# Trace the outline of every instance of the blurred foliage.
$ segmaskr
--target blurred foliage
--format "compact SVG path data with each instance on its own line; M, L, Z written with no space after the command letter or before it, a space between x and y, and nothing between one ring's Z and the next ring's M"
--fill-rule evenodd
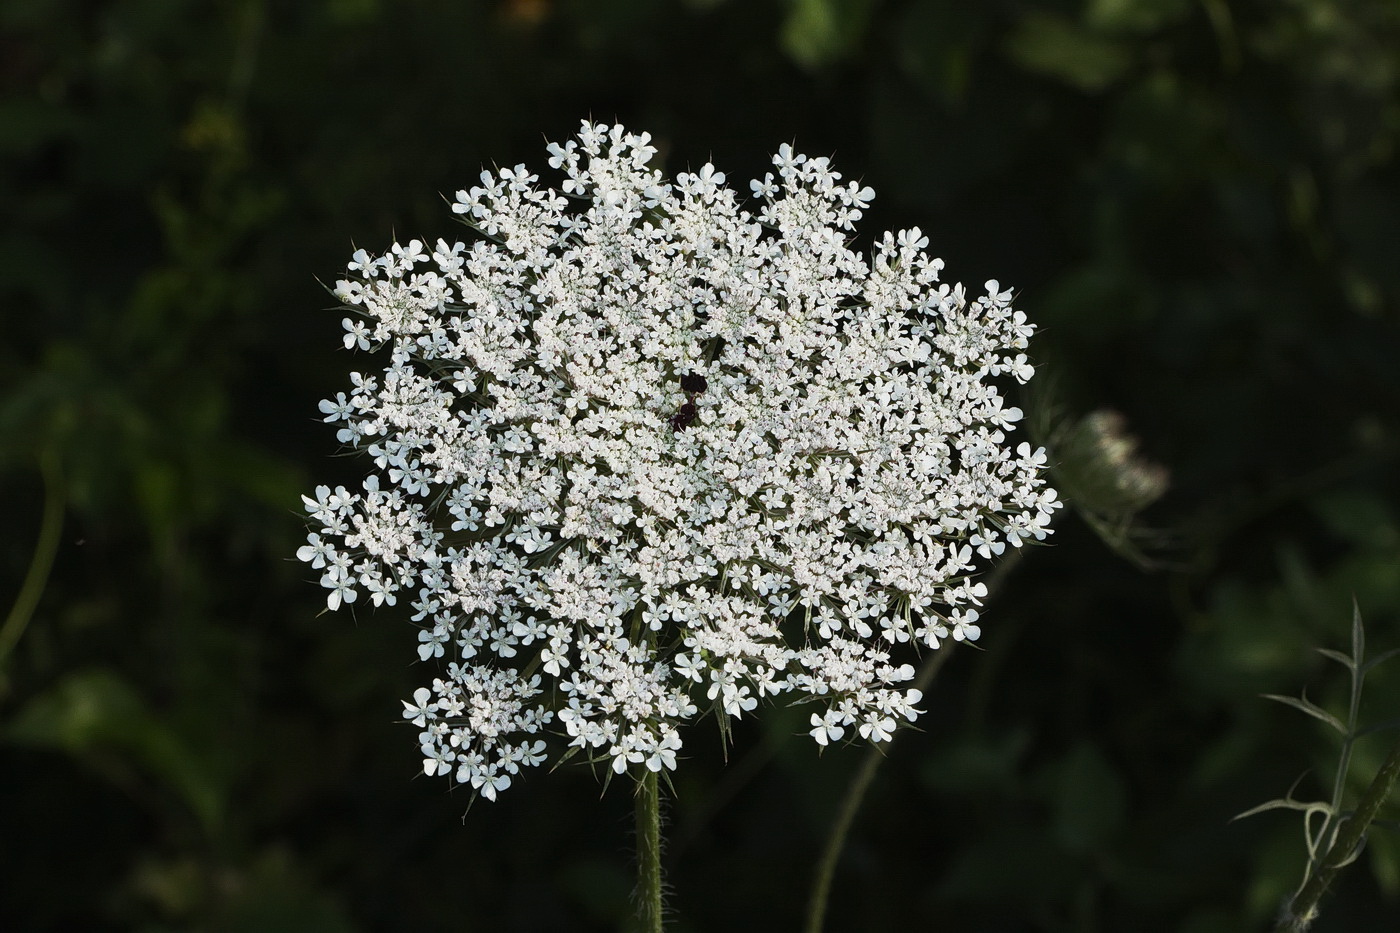
M442 199L490 164L542 163L542 138L562 139L587 115L652 131L671 170L712 160L734 178L753 177L779 142L794 140L880 192L864 231L919 224L957 279L1011 281L1040 331L1034 353L1055 370L1065 437L1080 414L1107 408L1172 483L1161 498L1127 502L1131 527L1171 530L1146 573L1070 514L988 609L982 651L953 658L930 693L923 732L901 737L880 774L839 869L828 929L1103 931L1262 929L1300 875L1302 842L1283 818L1227 825L1230 815L1286 790L1304 757L1313 763L1299 794L1316 795L1338 751L1324 730L1284 718L1255 697L1319 682L1314 646L1343 643L1354 595L1376 651L1400 645L1400 263L1400 7L1388 0L457 0L220 0L8 0L0 9L0 287L7 333L0 345L0 599L19 593L53 502L63 502L62 534L44 592L0 672L0 929L185 930L615 929L628 907L628 799L576 767L536 776L491 807L424 780L396 708L411 686L412 631L401 618L320 617L321 596L291 556L301 539L298 494L315 482L351 480L315 410L349 369L323 289L357 244L452 231ZM717 740L691 735L671 812L669 866L678 932L796 925L815 853L860 750L831 749L818 761L797 710L776 709L741 733L726 765ZM1325 904L1318 931L1380 929L1400 911L1400 844L1379 834ZM1369 720L1400 711L1400 676L1381 668L1368 683ZM1368 781L1384 748L1356 746L1356 780ZM1335 712L1347 701L1341 688L1313 699Z

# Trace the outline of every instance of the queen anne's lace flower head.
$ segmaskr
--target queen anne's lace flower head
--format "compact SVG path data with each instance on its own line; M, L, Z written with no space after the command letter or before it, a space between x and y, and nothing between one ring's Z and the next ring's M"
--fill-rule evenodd
M298 555L322 572L331 610L365 597L376 606L407 598L420 625L419 658L445 665L403 713L419 727L426 773L450 774L492 800L525 767L544 763L552 733L620 772L675 768L682 741L678 726L702 713L739 718L768 696L812 699L811 735L820 744L858 736L877 743L920 713L911 664L892 659L906 641L934 650L944 638L978 638L979 563L1046 534L1057 496L1040 477L1045 452L1007 440L1022 411L1006 405L998 386L1032 376L1025 350L1033 329L995 280L978 299L941 282L918 228L882 237L868 262L847 240L874 193L784 145L753 192L762 202L751 214L710 164L669 182L650 166L649 136L585 122L576 141L548 146L550 166L565 174L558 192L522 167L482 173L480 186L457 192L453 209L480 235L471 244L411 241L377 257L358 250L334 292L347 308L345 347L388 351L382 373L352 373L350 390L320 404L341 442L366 453L375 466L359 492L321 487L305 503L318 528Z

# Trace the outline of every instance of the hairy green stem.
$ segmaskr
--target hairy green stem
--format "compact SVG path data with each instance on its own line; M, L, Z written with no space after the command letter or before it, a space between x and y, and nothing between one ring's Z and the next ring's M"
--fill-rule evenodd
M657 772L648 770L637 786L635 798L635 810L638 875L636 894L641 933L663 933L659 776Z
M1366 831L1393 790L1400 775L1400 741L1397 741L1359 802L1354 813L1340 827L1331 846L1314 872L1290 903L1287 912L1275 928L1276 933L1301 933L1309 928L1318 915L1318 903L1337 873L1351 858L1363 840Z
M40 467L44 483L44 505L39 535L25 579L0 632L0 664L2 664L18 642L29 622L46 585L57 552L65 511L65 500L62 479L56 455L47 451L41 458Z

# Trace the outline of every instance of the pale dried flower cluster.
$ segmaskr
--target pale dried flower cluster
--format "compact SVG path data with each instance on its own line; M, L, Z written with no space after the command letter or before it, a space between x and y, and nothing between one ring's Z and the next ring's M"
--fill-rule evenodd
M443 658L440 674L407 704L430 774L450 774L491 800L525 767L544 763L551 733L616 770L675 768L683 722L704 713L737 718L773 695L815 700L811 736L822 745L851 734L879 743L920 712L910 663L891 659L898 645L978 638L978 563L1045 534L1057 497L1041 478L1045 452L1007 440L1022 412L1005 404L997 384L1033 375L1024 351L1033 329L995 281L979 299L943 283L918 228L882 237L868 261L846 244L873 192L783 145L753 192L762 202L751 214L710 164L669 182L650 166L649 136L585 122L576 141L548 146L550 167L564 171L558 192L521 167L482 174L480 186L457 192L453 210L481 235L470 243L396 244L382 257L358 251L334 294L357 315L345 321L347 348L388 349L382 374L351 373L352 388L320 404L342 443L364 451L375 465L359 492L321 487L305 503L318 528L298 555L322 572L331 610L366 596L375 606L410 600L424 662Z

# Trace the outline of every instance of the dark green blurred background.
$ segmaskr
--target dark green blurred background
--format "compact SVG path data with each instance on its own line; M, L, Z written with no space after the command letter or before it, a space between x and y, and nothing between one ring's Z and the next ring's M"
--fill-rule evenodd
M0 7L0 612L8 612L50 527L54 566L21 639L0 663L0 930L273 931L610 930L628 913L630 798L578 766L531 775L492 806L420 776L413 735L396 711L421 676L406 612L324 615L314 573L290 558L302 539L299 492L358 477L315 408L369 361L345 353L326 291L354 247L461 234L443 200L494 162L545 169L544 139L566 139L585 115L655 134L668 173L712 160L742 189L786 140L878 190L863 236L918 223L953 280L1008 282L1035 323L1040 390L1028 399L1074 500L1048 547L1027 554L986 613L981 652L956 652L930 693L922 729L895 742L838 868L829 931L1259 931L1300 876L1304 842L1296 813L1227 820L1301 781L1300 798L1327 796L1337 744L1321 725L1256 694L1301 692L1340 712L1347 683L1312 647L1346 648L1354 595L1375 652L1400 645L1400 5L1390 0L688 0L307 0L301 3L7 0ZM816 852L862 749L815 750L801 709L777 708L740 730L727 767L709 725L691 730L670 816L668 862L676 931L798 929ZM1074 420L1095 408L1120 411L1145 456L1171 470L1170 491L1142 515L1075 474ZM1379 831L1327 901L1318 931L1390 930L1400 915L1400 843ZM1368 723L1400 716L1400 666L1374 674L1363 711ZM1369 780L1392 737L1361 742L1353 792Z

